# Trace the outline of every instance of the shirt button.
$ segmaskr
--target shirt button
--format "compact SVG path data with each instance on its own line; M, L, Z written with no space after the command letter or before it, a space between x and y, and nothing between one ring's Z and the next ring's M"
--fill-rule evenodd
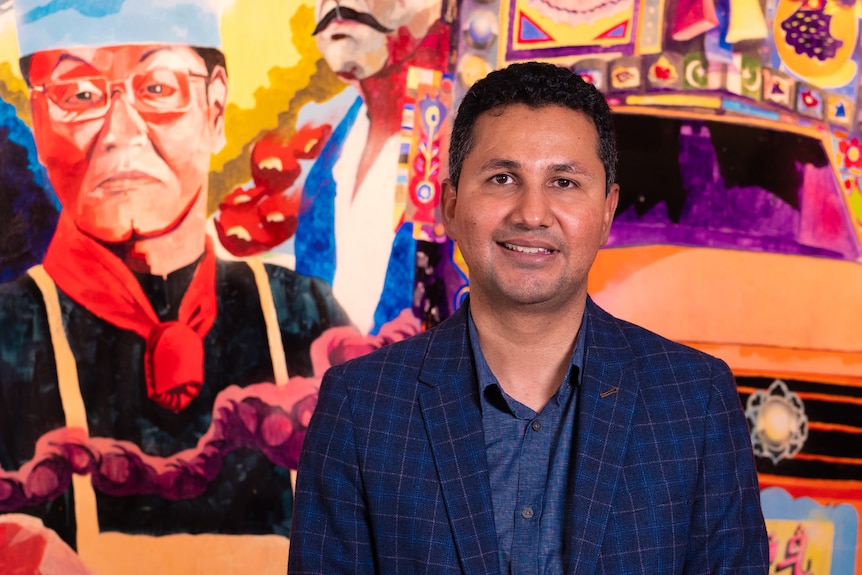
M531 425L532 429L537 432L541 430L542 425L540 421L538 420L534 420Z
M532 518L534 513L532 508L528 507L527 507L522 510L521 514L524 519L528 519Z

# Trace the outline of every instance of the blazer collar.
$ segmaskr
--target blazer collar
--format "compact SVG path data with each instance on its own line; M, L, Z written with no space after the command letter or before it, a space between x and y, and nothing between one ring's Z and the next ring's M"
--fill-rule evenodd
M621 328L620 321L608 314L588 299L586 309L587 318L586 351L583 377L578 399L574 460L570 473L566 503L570 520L565 527L570 544L565 546L564 564L573 572L593 573L596 566L626 450L631 421L638 391L638 384L633 366L634 354Z
M420 405L435 461L445 505L464 574L499 574L499 557L479 400L478 388L469 340L467 322L469 305L465 302L455 314L431 333L426 355L418 377L426 386L419 394Z
M465 302L455 314L431 332L419 379L427 388L420 390L420 405L436 463L444 500L464 573L499 574L499 561L478 388L467 326L469 303ZM619 321L602 310L588 298L586 309L586 332L584 371L578 398L574 461L567 491L564 554L564 564L577 572L594 572L624 455L638 386L632 367L633 353L620 327Z

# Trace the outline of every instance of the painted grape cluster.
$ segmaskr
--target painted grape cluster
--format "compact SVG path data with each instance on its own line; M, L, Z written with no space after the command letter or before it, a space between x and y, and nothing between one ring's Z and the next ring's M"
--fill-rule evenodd
M834 58L838 49L843 45L843 41L834 38L830 33L831 16L824 13L824 4L818 9L812 10L804 8L796 11L780 24L785 33L785 40L787 44L794 48L797 54L803 55L823 61Z

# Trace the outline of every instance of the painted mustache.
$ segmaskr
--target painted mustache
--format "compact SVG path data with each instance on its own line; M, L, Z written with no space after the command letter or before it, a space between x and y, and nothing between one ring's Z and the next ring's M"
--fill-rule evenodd
M350 20L358 22L368 26L382 33L389 33L394 31L384 26L372 15L368 13L359 12L351 8L336 6L325 15L316 26L312 34L314 36L322 32L335 20L345 21Z

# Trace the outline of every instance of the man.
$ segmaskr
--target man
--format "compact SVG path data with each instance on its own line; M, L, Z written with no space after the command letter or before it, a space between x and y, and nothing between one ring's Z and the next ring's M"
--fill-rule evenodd
M438 328L330 370L324 379L300 460L290 559L290 575L305 573L767 573L767 540L749 435L732 375L723 362L614 318L596 306L586 294L587 276L598 249L606 242L620 191L614 182L616 155L609 108L598 91L568 70L547 64L525 62L490 74L467 91L454 122L450 150L450 179L443 184L444 224L469 265L471 290L468 302Z
M205 232L209 157L223 145L227 75L214 12L189 3L154 8L149 2L126 0L107 7L17 1L23 72L31 88L33 127L39 156L64 207L43 265L15 282L0 286L0 471L19 470L24 479L16 499L15 482L4 482L0 511L22 511L39 517L71 545L81 549L82 516L98 522L87 530L152 535L199 533L276 535L285 554L292 510L290 473L280 459L260 449L301 441L302 415L290 405L268 405L262 395L249 403L216 401L231 389L264 382L286 383L288 376L313 376L309 344L327 328L350 323L324 282L256 262L218 262ZM84 516L78 503L95 484L95 510ZM86 435L49 435L65 428L85 429ZM104 38L134 38L134 43L103 45ZM237 426L236 406L242 403L245 426Z
M441 21L441 0L318 0L315 10L317 25L313 33L323 57L339 78L351 85L350 95L339 99L350 104L306 178L303 194L305 210L300 213L295 244L296 271L330 281L335 295L359 330L376 334L382 325L412 305L416 245L411 224L397 226L392 222L398 219L395 194L401 143L402 114L406 96L407 77L410 66L446 71L449 48L448 26Z

